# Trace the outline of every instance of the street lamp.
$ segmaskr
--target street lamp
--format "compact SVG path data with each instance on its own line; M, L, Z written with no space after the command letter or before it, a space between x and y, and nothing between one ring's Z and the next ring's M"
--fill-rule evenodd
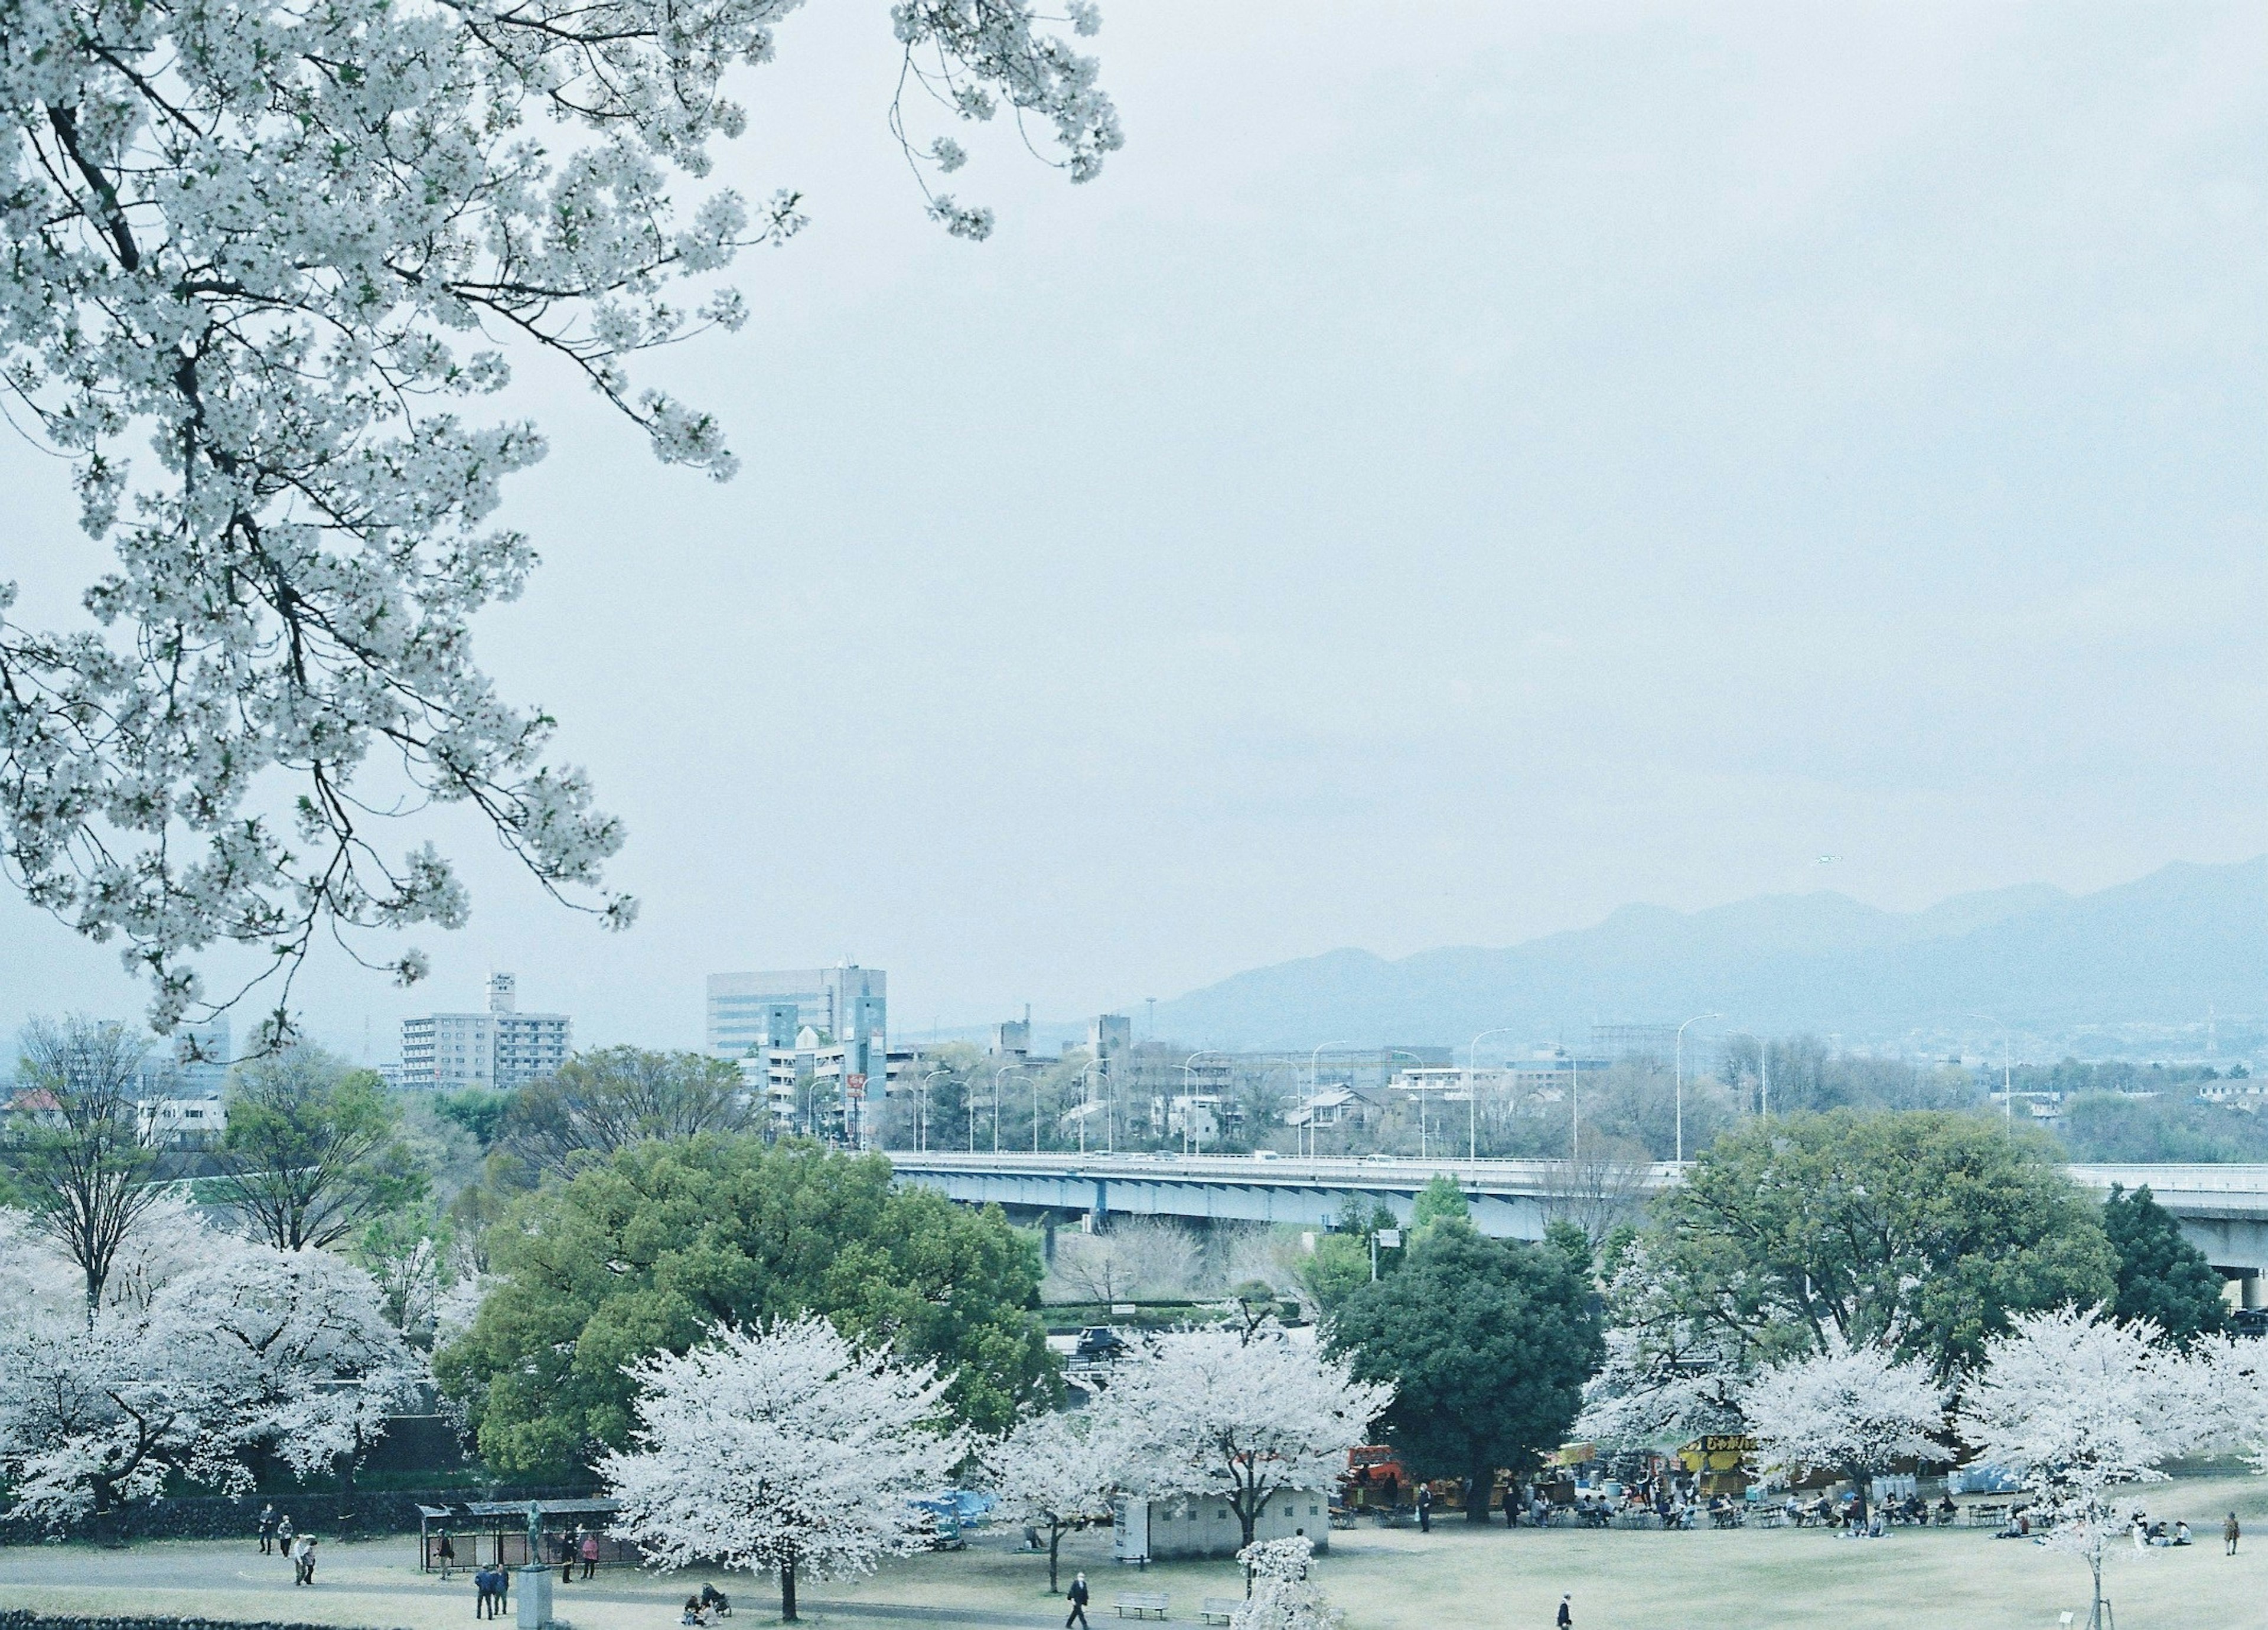
M1311 1051L1310 1088L1307 1107L1309 1110L1309 1120L1307 1125L1308 1154L1310 1158L1314 1158L1314 1102L1317 1093L1316 1078L1320 1051L1349 1046L1353 1044L1342 1041L1320 1044Z
M992 1152L996 1156L999 1152L999 1112L1005 1074L1010 1071L1027 1067L1020 1064L1010 1064L998 1067L995 1072L995 1090L992 1102ZM1035 1082L1035 1135L1036 1154L1036 1086Z
M1982 1020L2000 1029L2002 1032L2004 1056L2004 1107L2007 1126L2013 1131L2013 1095L2011 1048L2010 1033L2006 1024L1993 1016L1979 1013L1971 1013L1966 1016Z
M1675 1161L1683 1164L1683 1122L1682 1102L1683 1081L1683 1036L1684 1029L1692 1023L1723 1017L1721 1014L1712 1013L1689 1018L1677 1028L1675 1047Z
M1425 1083L1421 1074L1418 1082L1418 1095L1420 1110L1421 1161L1426 1158L1426 1128L1425 1102ZM1389 1059L1395 1056L1408 1058L1423 1071L1424 1060L1415 1054L1403 1050L1388 1049L1387 1055Z
M1469 1044L1468 1067L1469 1129L1469 1161L1477 1162L1476 1121L1476 1048L1479 1041L1495 1034L1511 1033L1515 1027L1497 1027L1477 1034Z
M1082 1084L1082 1102L1079 1117L1079 1152L1083 1156L1086 1150L1086 1125L1089 1117L1087 1113L1093 1106L1092 1088L1087 1083L1090 1073L1101 1066L1101 1059L1092 1059L1082 1068L1078 1078Z

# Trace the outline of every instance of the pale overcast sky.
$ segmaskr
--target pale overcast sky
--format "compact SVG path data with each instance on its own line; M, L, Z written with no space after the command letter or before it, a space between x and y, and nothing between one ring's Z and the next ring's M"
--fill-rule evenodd
M555 453L508 500L547 560L526 600L483 623L482 652L512 697L545 704L632 834L615 878L645 900L641 926L609 938L556 911L460 830L475 917L460 935L423 934L436 977L414 996L327 963L300 992L317 1032L388 1059L401 1013L472 1006L490 968L519 972L523 1006L574 1013L580 1041L698 1044L703 974L850 958L889 970L896 1028L1138 1004L1261 963L1353 944L1393 955L1449 942L1506 944L1645 900L1683 907L1826 886L1893 908L2024 880L2083 889L2263 850L2268 313L2268 11L2257 5L1107 5L1098 49L1129 136L1097 182L1073 188L988 130L954 189L1000 211L991 242L951 241L930 224L884 125L895 68L884 5L819 0L782 27L778 63L742 80L753 122L719 172L753 192L801 187L810 230L745 263L748 328L672 356L652 375L726 416L746 471L727 487L662 467L563 374L523 370ZM139 1011L114 958L8 902L0 1022L63 1007ZM37 610L94 573L55 466L7 446L8 571Z

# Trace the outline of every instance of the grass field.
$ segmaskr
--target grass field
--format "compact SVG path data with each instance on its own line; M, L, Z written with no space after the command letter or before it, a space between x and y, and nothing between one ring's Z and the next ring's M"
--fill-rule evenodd
M1436 1630L1444 1626L1549 1626L1561 1590L1572 1591L1580 1630L1896 1630L1942 1626L1955 1630L2053 1630L2065 1610L2084 1621L2088 1581L2081 1563L2038 1546L1963 1530L1902 1532L1878 1542L1845 1541L1815 1530L1657 1533L1475 1529L1451 1519L1429 1535L1366 1528L1336 1535L1318 1575L1353 1630ZM109 1552L80 1545L0 1549L0 1605L97 1612L123 1611L423 1630L472 1622L471 1585L417 1575L412 1539L326 1546L316 1587L295 1589L287 1565L244 1544L166 1543ZM2268 1630L2268 1479L2182 1479L2155 1492L2153 1515L2186 1517L2198 1536L2195 1547L2139 1556L2123 1546L2107 1577L2120 1630ZM1044 1561L1015 1551L1002 1533L959 1553L917 1557L856 1583L806 1585L803 1618L817 1626L997 1626L1030 1630L1061 1624L1062 1605L1046 1594ZM1108 1563L1107 1534L1086 1534L1066 1542L1066 1567L1085 1567L1094 1588L1099 1630L1117 1589L1167 1590L1175 1623L1194 1626L1201 1597L1240 1593L1240 1574L1232 1563L1156 1565L1137 1577ZM622 1574L558 1588L557 1612L577 1630L665 1630L697 1574L663 1577ZM777 1617L777 1589L745 1576L719 1580L740 1605L734 1624L762 1624ZM2221 1555L2220 1516L2235 1506L2251 1534L2237 1559Z

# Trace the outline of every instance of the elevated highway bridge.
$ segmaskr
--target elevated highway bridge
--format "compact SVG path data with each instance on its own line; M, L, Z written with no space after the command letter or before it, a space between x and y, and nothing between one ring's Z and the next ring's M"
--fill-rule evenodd
M1553 1216L1579 1213L1616 1199L1638 1200L1681 1180L1683 1169L1670 1162L1608 1169L1560 1161L1350 1159L1222 1155L916 1153L887 1152L901 1181L934 1188L958 1202L999 1205L1011 1213L1092 1216L1102 1225L1113 1217L1140 1216L1328 1227L1351 1206L1385 1206L1406 1221L1417 1192L1437 1174L1452 1177L1466 1194L1475 1227L1492 1236L1539 1240ZM2117 1183L2130 1190L2145 1185L2181 1222L2185 1234L2227 1277L2242 1282L2244 1306L2268 1302L2268 1165L2073 1165L2068 1169L2078 1184L2101 1196Z

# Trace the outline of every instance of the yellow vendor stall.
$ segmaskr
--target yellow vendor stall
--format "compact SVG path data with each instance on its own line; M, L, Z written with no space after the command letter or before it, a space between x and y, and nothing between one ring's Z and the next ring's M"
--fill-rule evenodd
M1745 1434L1708 1434L1681 1445L1675 1457L1681 1468L1696 1479L1698 1490L1705 1496L1722 1494L1736 1498L1744 1497L1749 1480L1743 1464L1756 1449L1756 1439Z

